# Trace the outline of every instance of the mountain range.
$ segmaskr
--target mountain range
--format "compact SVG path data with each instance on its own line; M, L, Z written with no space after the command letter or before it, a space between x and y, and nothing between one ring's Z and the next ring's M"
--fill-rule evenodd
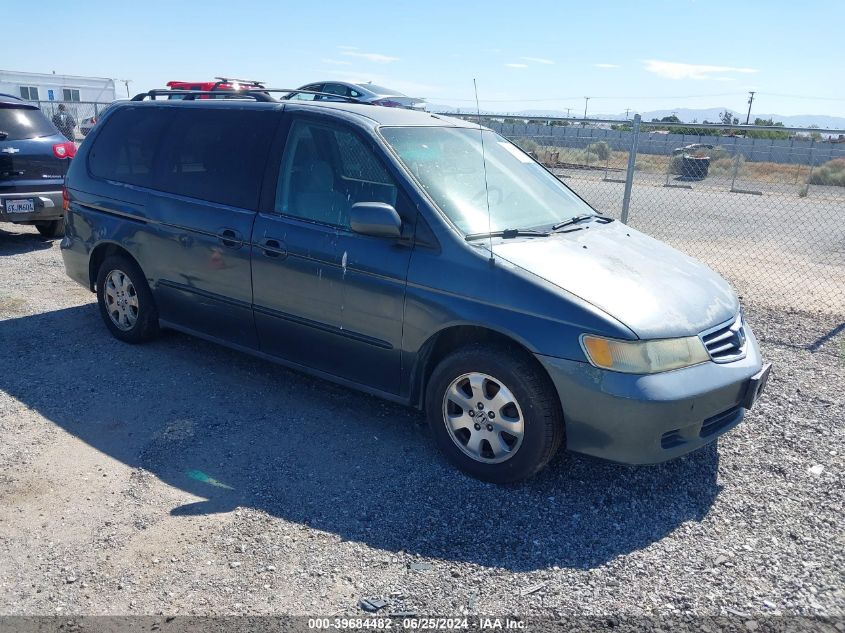
M644 121L650 121L655 118L659 119L674 115L686 123L719 122L721 113L727 110L743 124L747 113L735 111L724 107L714 107L712 108L693 109L685 108L655 110L640 113ZM812 114L792 115L784 115L765 113L757 113L752 111L752 123L754 118L770 119L776 122L781 122L788 127L802 127L817 126L821 128L838 130L845 129L845 117ZM533 109L513 112L495 112L487 110L482 110L481 115L508 114L529 117L565 117L567 112L559 110L537 110ZM427 108L431 112L452 113L472 113L475 109L467 108L457 108L443 104L436 104L428 103ZM625 113L608 114L594 113L589 113L590 118L614 119L622 120L626 118ZM573 112L576 117L581 115Z

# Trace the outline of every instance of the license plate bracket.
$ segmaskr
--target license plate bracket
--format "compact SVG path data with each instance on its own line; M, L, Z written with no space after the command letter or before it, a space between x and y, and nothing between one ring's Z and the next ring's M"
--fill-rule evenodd
M751 377L748 381L742 406L746 409L751 409L752 407L765 390L771 371L771 363L766 363L761 370Z
M31 198L25 198L23 199L7 199L5 202L5 207L6 213L12 214L15 213L34 213L36 210L35 200Z

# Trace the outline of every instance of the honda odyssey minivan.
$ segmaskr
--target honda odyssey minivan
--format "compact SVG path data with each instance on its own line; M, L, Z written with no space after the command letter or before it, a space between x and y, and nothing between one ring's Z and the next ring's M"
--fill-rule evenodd
M732 288L708 267L666 245L597 212L527 154L497 134L471 123L404 109L335 102L279 101L264 99L133 101L112 107L79 150L67 176L66 233L61 245L67 274L96 293L103 321L114 337L132 344L152 339L163 327L185 332L425 411L436 444L455 465L475 477L494 482L516 481L537 473L561 448L626 463L654 463L683 455L708 443L738 424L765 387L769 371Z

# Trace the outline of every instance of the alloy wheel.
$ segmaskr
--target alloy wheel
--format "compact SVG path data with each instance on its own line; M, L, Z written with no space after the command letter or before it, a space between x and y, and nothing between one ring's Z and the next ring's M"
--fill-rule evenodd
M119 270L111 270L106 277L104 288L104 297L106 310L114 325L123 331L131 330L137 322L139 311L139 305L138 296L135 288L127 274Z
M444 395L442 407L444 422L452 440L470 458L483 463L501 463L516 455L524 436L524 420L522 411L513 393L499 379L483 373L471 372L457 377L449 385Z

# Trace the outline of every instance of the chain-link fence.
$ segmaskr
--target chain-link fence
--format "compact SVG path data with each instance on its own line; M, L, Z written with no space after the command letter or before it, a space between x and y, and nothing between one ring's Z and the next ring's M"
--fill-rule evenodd
M596 208L700 259L729 279L742 297L770 306L845 314L845 143L837 131L773 127L671 124L623 121L493 118L484 116L481 123L501 133L537 158Z
M62 132L72 140L79 142L83 140L93 127L99 115L109 104L108 102L51 101L37 101L37 105L48 118L53 121ZM58 118L64 112L67 117Z

